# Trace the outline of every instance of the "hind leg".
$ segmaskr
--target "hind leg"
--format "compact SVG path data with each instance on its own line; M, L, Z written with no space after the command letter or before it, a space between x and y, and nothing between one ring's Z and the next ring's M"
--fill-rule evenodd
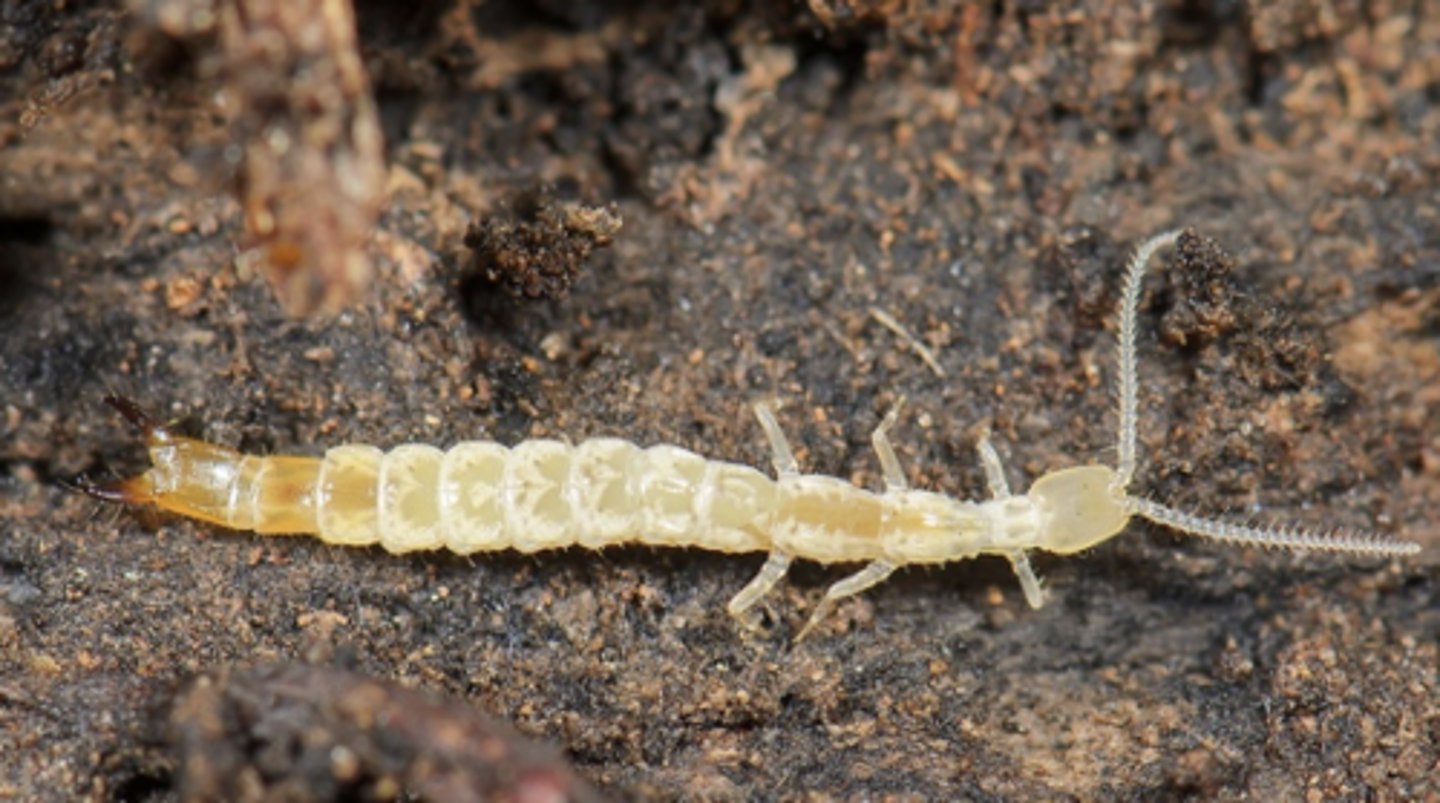
M734 595L727 605L727 612L748 629L754 630L759 628L752 609L763 599L786 574L791 562L791 557L781 552L772 552L758 573L741 591Z
M876 560L858 572L837 582L831 586L795 639L797 643L805 638L829 613L838 601L860 593L884 581L896 570L895 566L883 560Z
M779 479L799 475L799 468L787 439L775 418L771 405L767 402L756 402L753 409L770 446L772 455L772 463Z

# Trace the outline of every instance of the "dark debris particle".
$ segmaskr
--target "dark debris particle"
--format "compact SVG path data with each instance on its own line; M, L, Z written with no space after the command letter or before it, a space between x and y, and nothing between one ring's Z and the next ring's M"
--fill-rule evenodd
M417 799L442 803L469 801L600 801L601 796L577 777L556 752L524 740L507 725L484 716L465 705L335 669L298 665L281 665L217 673L200 679L178 700L170 716L172 738L178 750L182 800L250 800L322 801Z
M544 198L510 216L494 217L472 222L464 238L464 244L472 250L474 267L485 279L515 298L559 298L564 296L594 250L609 245L622 226L622 220L614 204L593 206L575 202Z
M1297 325L1292 315L1282 308L1256 309L1243 334L1237 337L1236 348L1240 357L1237 368L1242 379L1246 384L1268 391L1294 390L1311 385L1322 372L1333 375L1327 368L1324 357L1325 349L1319 331ZM1326 395L1331 398L1327 406L1343 408L1351 394L1338 385Z
M1160 321L1161 336L1166 343L1182 348L1199 349L1233 330L1237 326L1236 288L1233 276L1235 262L1215 241L1202 237L1187 229L1178 240L1174 268L1165 274L1169 281L1170 304Z
M1164 273L1167 285L1159 327L1163 340L1176 347L1198 352L1221 338L1233 335L1232 347L1239 357L1237 368L1245 384L1268 391L1299 389L1312 383L1323 367L1323 346L1318 335L1297 324L1292 311L1306 306L1301 299L1278 307L1240 289L1234 278L1235 260L1214 241L1186 230L1177 243L1175 265Z

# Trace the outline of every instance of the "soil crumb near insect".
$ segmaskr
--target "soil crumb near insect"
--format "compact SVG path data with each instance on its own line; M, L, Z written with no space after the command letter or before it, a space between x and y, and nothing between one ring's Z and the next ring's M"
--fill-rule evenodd
M1239 315L1252 312L1261 305L1248 302L1241 311L1233 308L1231 301L1238 292L1233 277L1234 261L1214 240L1199 237L1193 230L1186 230L1177 241L1174 270L1164 273L1169 295L1169 308L1159 322L1159 331L1165 343L1182 348L1199 348L1234 329Z
M516 298L563 298L594 250L611 244L623 224L615 206L590 206L546 196L525 200L513 215L490 216L472 223L465 235L464 244L472 251L472 264L479 275L489 284Z
M202 799L233 777L304 786L308 800L387 792L444 799L415 767L468 767L491 744L508 760L530 755L508 736L470 739L495 720L562 753L542 765L618 799L1300 799L1422 799L1440 794L1440 529L1440 429L1435 332L1440 330L1440 105L1440 17L1404 4L1176 3L618 2L305 2L303 20L271 2L14 3L0 17L0 561L0 799ZM973 444L987 428L1017 489L1052 468L1114 459L1112 316L1128 247L1175 226L1195 229L1148 283L1142 301L1138 494L1222 518L1387 531L1426 545L1417 559L1379 564L1222 549L1140 526L1085 556L1035 559L1052 599L1030 612L1004 560L909 571L842 605L803 644L789 643L826 587L853 568L800 565L766 602L761 633L743 631L723 611L763 558L644 548L532 555L406 555L239 534L79 499L59 484L83 472L103 482L143 465L135 435L100 403L117 392L220 443L260 454L318 454L335 445L614 436L769 468L750 403L770 398L805 470L879 487L869 434L900 396L909 400L892 437L911 485L967 498L986 492Z

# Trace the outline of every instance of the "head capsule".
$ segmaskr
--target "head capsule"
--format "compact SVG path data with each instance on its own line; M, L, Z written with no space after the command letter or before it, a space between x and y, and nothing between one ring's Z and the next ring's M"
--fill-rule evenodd
M1027 494L1041 508L1042 530L1037 547L1057 554L1070 554L1081 551L1109 539L1124 529L1131 515L1124 503L1124 496L1112 491L1117 475L1111 468L1099 464L1065 469L1047 474L1034 482Z

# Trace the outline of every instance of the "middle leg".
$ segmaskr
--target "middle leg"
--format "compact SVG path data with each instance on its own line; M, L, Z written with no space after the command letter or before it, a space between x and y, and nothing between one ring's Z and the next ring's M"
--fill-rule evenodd
M753 608L783 579L792 561L792 555L773 549L757 575L728 602L726 611L748 629L757 629ZM772 460L778 479L799 476L799 468L788 441L775 418L773 411L768 402L759 402L754 405L754 412L771 448Z

